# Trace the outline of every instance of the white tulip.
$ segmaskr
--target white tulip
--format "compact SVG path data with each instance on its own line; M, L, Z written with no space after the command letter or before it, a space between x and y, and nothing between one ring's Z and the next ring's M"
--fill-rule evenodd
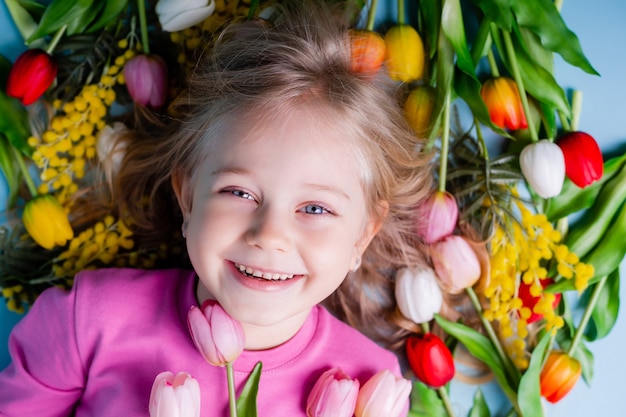
M215 9L215 4L213 0L159 0L156 5L155 9L160 23L163 30L169 32L176 32L190 27L201 22L213 13Z
M544 139L527 145L520 154L520 164L522 172L527 181L535 192L542 198L548 198L556 196L560 194L563 184L565 176L565 162L563 153L558 145L548 140Z
M128 128L121 122L115 122L111 125L106 125L99 133L97 138L96 149L98 158L109 181L117 175L126 149L126 141L120 140L120 136L124 135L128 132Z
M396 276L395 295L399 310L406 317L418 324L430 321L441 309L443 302L442 292L438 284L434 271L428 268L421 270L412 270L407 268L403 268L397 272Z

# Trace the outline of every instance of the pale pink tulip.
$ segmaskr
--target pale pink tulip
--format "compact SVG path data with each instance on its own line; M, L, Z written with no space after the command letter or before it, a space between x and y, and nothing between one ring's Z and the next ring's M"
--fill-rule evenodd
M180 372L175 376L170 371L166 371L159 374L155 379L152 387L149 405L149 411L150 417L200 417L200 390L198 382L188 374L184 372Z
M434 271L429 268L418 270L412 270L407 268L403 268L397 272L395 286L395 296L400 312L407 318L418 324L427 322L433 319L435 313L440 312L443 302L443 296L435 275Z
M435 191L417 208L416 232L427 243L433 243L453 233L458 219L458 206L454 197L451 193L444 191Z
M412 385L410 381L401 377L397 377L388 370L384 370L379 372L369 379L361 388L358 395L355 412L356 417L397 417L408 408L408 403Z
M323 373L317 381L312 390L307 400L307 407L306 409L307 417L352 417L355 407L359 389L359 381L351 378L347 375L339 368L335 367Z
M454 235L446 238L434 244L431 248L431 257L436 274L443 289L451 293L458 293L469 287L473 286L481 276L481 268L479 260L476 253L469 243L462 236Z
M192 305L188 315L188 324L194 343L207 362L216 366L223 366L234 361L242 353L245 343L245 336L241 324L230 316L219 304L213 301L203 303L202 310Z

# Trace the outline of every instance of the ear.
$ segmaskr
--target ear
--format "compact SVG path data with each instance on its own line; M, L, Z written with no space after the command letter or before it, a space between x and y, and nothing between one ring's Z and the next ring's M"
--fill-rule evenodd
M362 256L372 240L381 228L388 213L389 209L388 201L380 200L376 207L376 212L371 215L366 226L363 234L361 238L357 243L357 250L358 256Z
M177 170L172 174L171 181L172 187L176 196L179 206L183 215L183 219L186 219L189 213L191 212L192 200L190 189L190 183L188 178Z

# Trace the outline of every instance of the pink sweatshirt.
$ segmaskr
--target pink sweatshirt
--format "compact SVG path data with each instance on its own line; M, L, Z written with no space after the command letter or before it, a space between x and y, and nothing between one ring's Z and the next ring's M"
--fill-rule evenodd
M103 269L96 271L86 271L78 275L73 289L68 292L53 288L44 292L14 329L8 342L13 362L0 374L0 416L14 417L89 416L147 416L150 392L155 376L162 371L187 372L199 381L201 392L201 415L208 417L228 416L225 369L207 364L192 343L187 327L187 313L191 305L196 305L195 294L196 279L194 272L178 270L146 271L127 269ZM337 365L350 376L358 378L362 384L376 372L386 368L400 376L400 368L396 357L332 316L323 307L317 306L312 311L300 331L283 345L265 351L245 351L234 363L236 384L240 389L257 361L263 361L263 367L257 400L259 417L305 416L306 399L318 377L329 368Z

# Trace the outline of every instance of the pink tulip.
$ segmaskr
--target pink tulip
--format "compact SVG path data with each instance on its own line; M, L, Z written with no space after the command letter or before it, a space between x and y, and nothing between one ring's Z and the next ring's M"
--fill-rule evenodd
M433 243L453 233L458 219L458 207L455 198L451 193L444 191L436 191L421 205L417 208L417 234L427 243Z
M133 100L137 103L155 109L160 108L165 102L167 96L168 78L168 69L166 63L160 56L152 54L148 55L137 55L128 61L124 67L124 74L127 88Z
M149 405L149 413L150 417L200 417L200 390L198 382L188 374L184 372L180 372L175 377L170 371L166 371L159 374L155 379L152 387Z
M452 235L434 244L431 249L431 256L434 268L436 273L439 278L442 288L451 293L458 293L475 284L481 276L481 268L479 260L476 253L468 242L463 237L456 235Z
M400 416L402 412L406 410L412 386L410 381L401 377L396 377L388 370L383 370L376 374L366 382L360 390L357 400L355 412L356 417L396 417Z
M245 336L241 324L228 315L228 313L216 302L211 300L203 304L202 309L192 306L188 314L188 326L195 345L208 363L217 366L223 366L234 361L242 353L245 343Z
M335 367L323 373L317 381L308 397L306 411L307 417L352 417L356 404L359 388L359 380L352 379L339 368Z

